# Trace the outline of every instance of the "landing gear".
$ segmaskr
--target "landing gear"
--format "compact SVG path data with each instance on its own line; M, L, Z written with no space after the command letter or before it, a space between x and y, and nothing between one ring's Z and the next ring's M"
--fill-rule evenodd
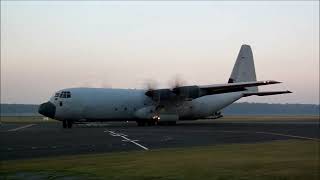
M148 126L163 125L168 125L168 126L172 125L176 125L176 121L167 121L161 122L160 120L160 122L153 120L139 120L141 121L136 121L138 126L143 126L147 125Z
M70 120L63 120L62 122L63 128L72 128L72 126L73 122Z
M152 120L139 120L141 121L137 121L137 125L140 126L145 126L145 125L149 126L153 126L157 124L156 121Z
M67 121L65 120L62 121L63 128L67 128Z
M145 126L146 122L147 121L137 121L137 125L140 126Z
M156 121L152 120L153 121L149 121L147 122L148 126L152 126L156 125Z
M73 122L69 120L68 122L67 120L67 126L68 128L72 128L72 126Z

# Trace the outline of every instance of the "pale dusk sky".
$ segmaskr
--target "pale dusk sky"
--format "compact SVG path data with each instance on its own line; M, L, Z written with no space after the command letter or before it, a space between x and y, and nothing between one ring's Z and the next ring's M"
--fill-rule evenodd
M60 1L54 2L32 1L1 1L1 103L11 103L38 104L45 101L56 91L63 88L83 86L94 87L130 88L144 88L147 81L152 79L158 82L158 87L168 87L173 78L177 75L183 79L187 85L202 85L220 83L226 83L230 75L241 44L248 44L252 46L258 80L277 80L284 83L261 88L259 90L292 90L292 94L265 97L242 98L240 102L295 103L319 104L319 1L285 1L281 2L273 1L260 2L256 1L241 2L237 1L222 2L218 1L181 1L173 2L165 1L153 2L141 1L122 1L118 2L106 1L91 2L79 1Z

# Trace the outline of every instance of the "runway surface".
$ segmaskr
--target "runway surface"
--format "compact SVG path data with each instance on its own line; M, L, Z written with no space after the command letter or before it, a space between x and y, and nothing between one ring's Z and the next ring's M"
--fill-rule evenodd
M76 125L71 129L63 129L60 123L3 123L0 127L1 140L0 153L0 160L24 159L26 158L47 157L61 155L70 155L109 152L138 150L145 151L162 148L189 147L236 143L252 143L291 139L299 139L315 141L319 141L319 122L315 121L272 121L268 122L244 121L229 121L199 120L201 121L180 122L174 126L165 126L137 127L134 122L108 123L101 124L99 123L88 125Z

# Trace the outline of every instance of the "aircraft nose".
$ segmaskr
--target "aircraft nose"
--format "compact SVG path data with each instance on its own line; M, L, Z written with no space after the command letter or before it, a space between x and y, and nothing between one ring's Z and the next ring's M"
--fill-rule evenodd
M45 116L53 119L55 115L56 109L55 105L54 104L50 102L45 102L47 103L40 104L38 111L40 115L41 114Z

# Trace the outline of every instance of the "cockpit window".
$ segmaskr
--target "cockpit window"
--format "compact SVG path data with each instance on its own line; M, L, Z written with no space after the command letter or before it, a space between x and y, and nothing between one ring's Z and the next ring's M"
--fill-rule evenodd
M71 92L67 91L62 91L61 93L57 93L56 92L55 97L66 98L71 98Z

